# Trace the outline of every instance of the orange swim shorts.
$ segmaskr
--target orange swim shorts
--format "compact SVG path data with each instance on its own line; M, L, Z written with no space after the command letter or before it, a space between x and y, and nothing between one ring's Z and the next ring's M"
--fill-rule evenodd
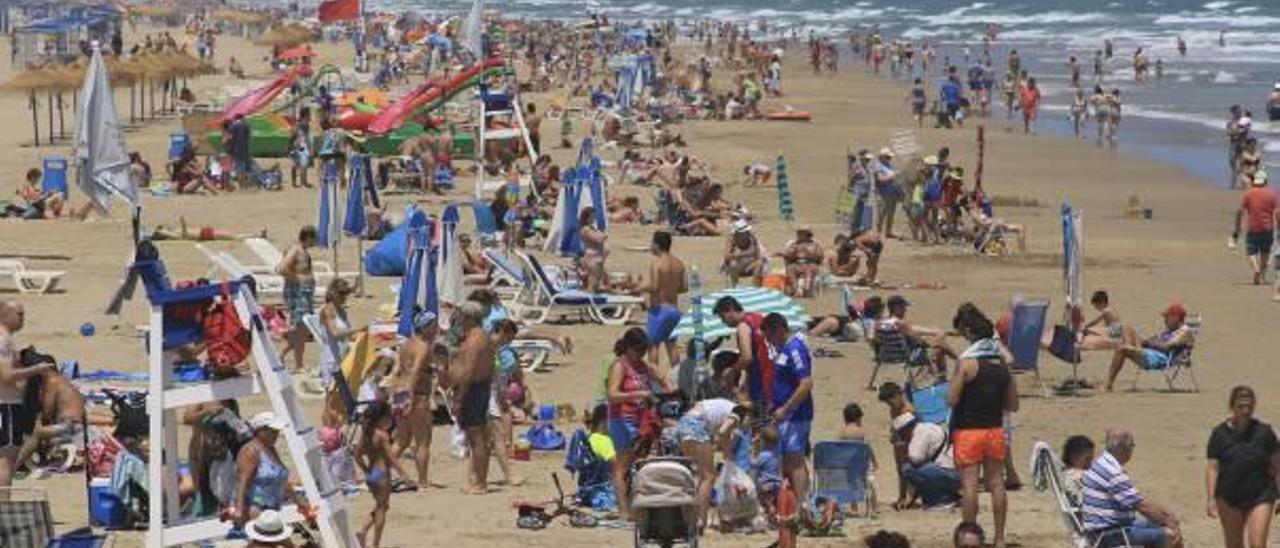
M1001 461L1005 460L1005 436L1003 428L999 427L980 429L960 429L953 431L954 459L957 466L966 466L979 464L986 460Z

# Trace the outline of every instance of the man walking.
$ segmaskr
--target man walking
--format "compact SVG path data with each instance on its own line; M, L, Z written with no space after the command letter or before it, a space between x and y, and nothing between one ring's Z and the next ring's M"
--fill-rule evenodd
M1277 216L1277 199L1273 190L1268 188L1265 176L1260 173L1252 177L1251 188L1244 193L1241 204L1236 213L1232 237L1233 242L1238 239L1242 220L1247 217L1247 229L1245 237L1245 249L1253 270L1253 283L1258 286L1265 281L1265 270L1270 259L1273 245ZM1277 293L1272 298L1280 301L1280 280L1277 280Z
M469 485L463 492L474 495L487 493L487 473L489 461L488 414L495 355L490 337L482 328L485 311L482 305L473 301L465 301L454 311L453 326L459 346L448 369L447 376L457 398L458 422L464 432L470 456L467 475Z
M814 416L812 368L812 360L810 352L799 333L792 335L784 315L772 313L764 318L761 328L769 345L776 350L773 366L773 377L770 406L772 423L778 427L783 471L794 490L797 500L808 501L809 475L806 457L810 448L809 437Z
M656 366L659 362L659 345L665 345L671 369L676 368L679 361L675 341L671 336L680 320L679 296L688 291L685 263L671 253L672 237L668 231L656 231L652 236L651 250L654 255L647 284L641 288L641 292L647 296L649 309L646 324L646 333L650 344L649 361Z

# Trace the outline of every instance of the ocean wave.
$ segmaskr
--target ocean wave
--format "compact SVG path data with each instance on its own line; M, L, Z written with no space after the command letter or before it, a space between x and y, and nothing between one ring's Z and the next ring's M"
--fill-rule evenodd
M1233 4L1233 1L1219 0L1203 3L1203 8L1211 10L1220 10L1229 6Z
M1216 84L1233 84L1239 82L1239 77L1235 73L1219 70L1214 75L1212 82Z
M1153 22L1156 26L1214 25L1223 28L1231 28L1244 27L1248 28L1280 26L1280 17L1271 16L1253 15L1246 17L1228 14L1204 14L1192 12L1180 12L1156 17ZM1227 41L1230 43L1233 32L1227 31Z
M954 26L994 24L1003 26L1024 25L1055 25L1094 23L1114 20L1114 14L1073 12L1069 11L1052 11L1030 14L998 13L984 14L968 14L964 13L965 8L959 8L951 13L939 15L918 15L914 17L929 26ZM962 12L953 15L957 11Z
M1246 6L1244 7L1237 8L1232 12L1238 14L1246 14L1255 12L1261 9L1255 6Z

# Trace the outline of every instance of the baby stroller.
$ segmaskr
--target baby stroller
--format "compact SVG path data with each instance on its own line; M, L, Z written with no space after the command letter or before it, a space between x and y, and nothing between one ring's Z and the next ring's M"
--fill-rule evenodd
M696 484L693 461L682 457L651 457L634 462L631 471L631 507L635 520L635 548L655 545L666 548L681 544L696 548L698 544L698 523L696 497Z

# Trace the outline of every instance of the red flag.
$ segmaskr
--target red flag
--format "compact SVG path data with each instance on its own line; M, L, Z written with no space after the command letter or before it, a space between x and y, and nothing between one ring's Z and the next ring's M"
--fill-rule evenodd
M318 13L319 20L323 23L335 21L359 19L360 13L360 0L328 0L319 4Z

